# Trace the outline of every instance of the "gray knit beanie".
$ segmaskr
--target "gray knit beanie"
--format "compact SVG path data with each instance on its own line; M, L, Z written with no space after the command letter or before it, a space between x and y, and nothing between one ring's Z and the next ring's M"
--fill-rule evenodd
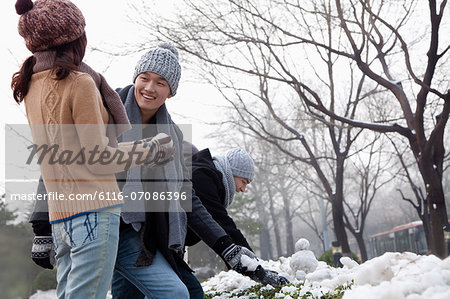
M179 81L181 76L181 67L178 61L178 52L176 48L170 43L162 43L157 47L150 50L142 56L135 67L135 71L133 77L133 81L134 83L138 75L142 73L149 72L155 73L161 76L168 82L171 91L172 97L176 94L178 86Z
M225 155L231 167L232 172L233 176L238 177L246 178L252 180L253 180L255 171L254 168L254 164L253 160L247 152L244 149L236 148L229 151Z

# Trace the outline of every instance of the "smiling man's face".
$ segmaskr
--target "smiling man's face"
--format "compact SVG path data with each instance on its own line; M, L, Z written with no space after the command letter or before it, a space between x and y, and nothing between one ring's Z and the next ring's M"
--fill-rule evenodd
M141 112L142 122L147 123L153 116L161 106L165 103L166 99L171 97L170 87L167 81L161 76L155 73L149 72L145 72L147 73L142 73L137 76L134 84L135 90L135 96L136 100Z

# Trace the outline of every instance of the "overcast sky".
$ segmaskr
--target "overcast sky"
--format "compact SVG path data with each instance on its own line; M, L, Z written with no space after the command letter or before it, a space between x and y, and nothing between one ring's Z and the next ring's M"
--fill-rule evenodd
M0 112L1 123L0 130L0 138L1 142L0 155L0 192L3 192L4 172L4 124L27 123L23 105L17 105L13 99L10 87L12 74L18 70L22 61L32 54L26 48L22 37L18 34L17 25L19 17L14 10L15 0L1 0L0 5L0 15L2 22L2 37L0 41L1 70L0 75L0 93L3 97ZM223 104L218 92L210 87L195 83L183 72L179 88L176 96L168 100L167 105L176 123L183 124L192 124L193 142L200 148L210 147L214 149L215 145L205 138L207 134L213 131L214 127L203 123L215 121L220 117L220 109L214 106ZM86 29L88 40L88 46L110 50L124 42L132 42L139 29L127 19L127 14L132 14L127 1L85 0L72 0L83 11L86 21ZM123 57L112 57L96 52L86 53L85 61L96 70L103 73L110 84L113 88L122 87L132 83L131 80L135 64L143 52ZM177 1L154 0L154 9L165 15L169 14L174 11L173 3Z

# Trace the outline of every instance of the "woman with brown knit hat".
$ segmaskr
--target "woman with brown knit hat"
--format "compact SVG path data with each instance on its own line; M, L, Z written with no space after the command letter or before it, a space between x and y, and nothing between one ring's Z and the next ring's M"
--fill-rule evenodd
M120 208L123 202L114 174L139 165L153 167L161 165L171 160L175 149L169 136L161 134L153 138L117 144L117 137L131 127L120 98L109 86L103 77L82 62L87 42L85 31L85 20L80 10L68 0L19 0L16 4L16 12L21 15L18 26L19 34L24 37L27 48L33 53L23 64L20 70L14 74L11 85L16 103L24 102L44 183L48 192L61 195L54 199L48 198L48 206L52 235L42 235L35 230L36 235L33 246L33 260L46 262L54 249L56 253L57 277L57 298L105 298L112 276L117 253L120 217ZM69 153L75 154L76 161L68 161ZM43 148L57 149L49 154ZM44 267L53 267L47 262Z

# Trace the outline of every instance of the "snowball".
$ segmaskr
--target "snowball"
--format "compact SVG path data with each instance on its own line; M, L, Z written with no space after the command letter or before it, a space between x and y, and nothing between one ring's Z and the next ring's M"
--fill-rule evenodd
M302 238L298 240L295 245L295 249L296 251L307 250L309 249L310 245L309 241L306 239Z
M318 262L312 251L306 250L301 250L303 251L299 251L292 256L290 262L290 267L295 271L301 270L305 272L305 273L309 273L313 271L317 268L318 264Z
M244 254L241 258L241 260L242 266L247 267L247 270L251 271L255 271L258 266L260 265L258 261L257 260L245 255Z

